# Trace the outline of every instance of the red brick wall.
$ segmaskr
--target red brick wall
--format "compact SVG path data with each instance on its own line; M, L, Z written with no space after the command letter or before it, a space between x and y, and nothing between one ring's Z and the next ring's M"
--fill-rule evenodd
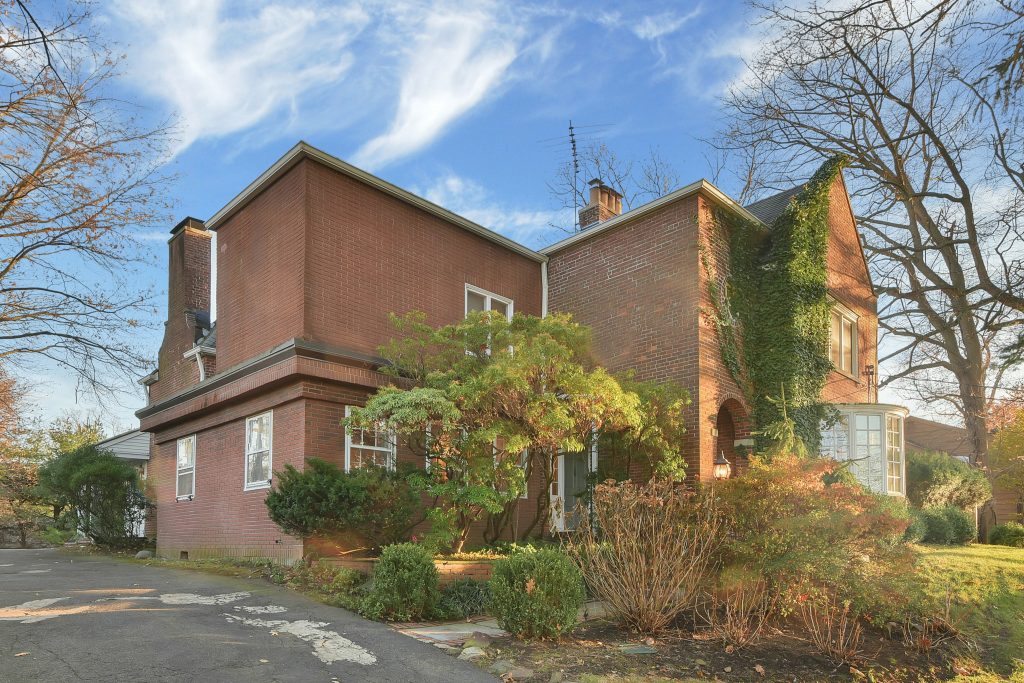
M371 354L395 335L388 313L402 314L414 310L425 311L432 325L459 321L465 314L464 287L468 283L514 300L514 311L540 316L541 298L540 264L327 167L311 163L308 168L308 228L306 237L305 336L309 339Z
M304 232L306 221L305 189L307 162L301 162L217 228L218 260L217 312L217 369L222 372L285 341L303 336L303 293L305 245Z
M168 276L168 309L164 335L158 358L159 380L150 386L150 401L156 401L198 382L198 369L194 359L181 356L194 345L195 328L186 322L185 310L192 309L206 311L210 310L211 266L211 245L212 235L197 222L185 224L171 237L168 247L169 255Z
M673 203L551 255L549 266L549 304L552 311L571 312L576 320L592 327L596 359L616 374L633 369L642 380L674 381L688 389L696 407L698 400L698 362L701 356L698 332L700 308L697 197L691 197ZM692 473L698 470L698 412L694 406L687 413L688 436L683 447Z
M867 365L874 365L877 373L877 299L872 291L870 278L862 253L858 234L845 186L840 176L831 189L829 217L830 233L828 255L829 278L828 285L830 294L836 299L858 315L858 377L851 377L836 371L830 373L823 395L826 401L837 403L873 402L877 400L874 390L869 391L868 380L863 374Z
M302 399L273 405L277 396L267 395L224 410L212 419L179 425L175 430L156 434L157 442L150 461L150 479L158 501L157 530L157 553L175 559L181 551L188 551L190 559L207 556L252 556L296 559L302 556L302 541L285 534L270 521L264 502L268 489L244 491L245 435L245 418L262 412L272 406L273 418L272 462L275 472L287 464L302 468L305 432ZM176 438L196 433L195 495L193 500L176 501Z

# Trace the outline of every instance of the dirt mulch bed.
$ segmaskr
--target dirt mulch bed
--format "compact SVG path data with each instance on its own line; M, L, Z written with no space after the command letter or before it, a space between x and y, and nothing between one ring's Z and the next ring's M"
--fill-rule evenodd
M486 650L486 656L474 661L486 670L496 661L505 660L534 671L533 681L548 681L556 671L564 681L577 681L585 674L616 677L652 677L688 680L711 680L743 682L783 681L800 683L842 681L937 681L952 678L951 668L934 653L931 659L906 650L900 640L891 640L878 633L865 634L863 652L873 661L867 661L857 670L835 664L821 656L813 646L786 628L773 630L757 643L738 650L727 648L723 642L700 632L692 633L681 630L668 633L653 643L655 654L627 654L619 646L644 644L637 636L609 623L597 621L583 625L561 641L526 642L510 639L497 640Z

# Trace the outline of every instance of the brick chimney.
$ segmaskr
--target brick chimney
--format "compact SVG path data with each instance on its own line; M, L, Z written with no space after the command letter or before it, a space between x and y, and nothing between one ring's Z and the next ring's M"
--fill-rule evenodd
M154 402L199 382L199 372L196 359L183 357L210 328L211 282L211 255L212 233L206 229L203 221L188 216L172 228L169 242L168 305L163 341L160 349L157 381L150 385L150 401Z
M612 188L604 184L602 180L597 177L589 181L590 189L590 200L586 207L580 210L579 217L580 230L590 226L607 220L622 213L622 195Z

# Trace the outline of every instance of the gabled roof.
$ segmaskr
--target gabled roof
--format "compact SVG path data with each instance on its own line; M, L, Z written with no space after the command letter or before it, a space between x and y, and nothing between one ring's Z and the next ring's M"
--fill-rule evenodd
M792 198L804 189L807 183L804 183L747 205L744 208L754 215L764 224L769 225L784 211L789 204Z
M537 262L547 262L547 257L512 240L369 173L310 145L301 140L240 193L204 223L207 229L216 231L221 224L302 160L308 159L346 175L466 230Z
M965 428L912 416L905 419L905 439L908 451L936 451L945 452L952 456L972 458L973 451Z
M578 242L583 241L651 212L666 205L693 195L703 192L725 206L749 220L758 221L757 217L707 180L702 179L607 220L600 222L562 240L540 250L541 254L550 255Z

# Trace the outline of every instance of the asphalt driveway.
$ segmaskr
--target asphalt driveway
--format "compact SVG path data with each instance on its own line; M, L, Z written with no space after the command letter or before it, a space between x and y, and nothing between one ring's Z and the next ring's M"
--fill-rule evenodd
M495 681L489 675L430 646L349 612L319 604L293 592L261 582L190 571L153 567L96 556L82 556L55 550L0 550L0 679L3 683L102 681L194 681L258 683L268 681L343 683L370 681L408 682Z

